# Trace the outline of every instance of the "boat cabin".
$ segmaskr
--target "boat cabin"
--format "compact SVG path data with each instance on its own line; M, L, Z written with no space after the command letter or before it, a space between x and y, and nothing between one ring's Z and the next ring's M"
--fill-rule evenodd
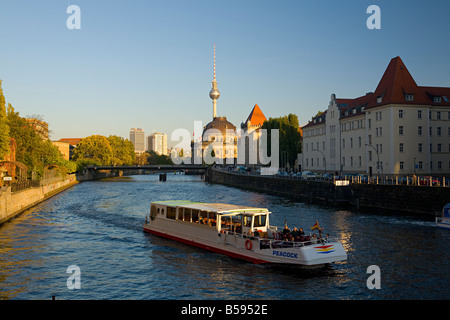
M154 220L158 218L176 220L181 223L197 224L204 227L216 229L220 233L231 232L240 234L263 233L267 232L269 225L269 212L267 209L216 203L204 203L185 201L180 200L178 201L161 201L151 203L150 215L150 219Z

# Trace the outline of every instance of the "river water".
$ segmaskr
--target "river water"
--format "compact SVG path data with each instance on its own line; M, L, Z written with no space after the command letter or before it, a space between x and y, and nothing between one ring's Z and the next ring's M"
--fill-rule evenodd
M417 217L394 213L350 211L295 202L281 197L252 192L204 182L200 177L169 174L166 182L159 182L159 175L145 175L86 182L81 183L25 212L16 218L0 226L0 299L51 299L53 295L58 299L156 299L173 300L258 299L297 300L310 299L357 300L448 299L450 291L450 231L436 228L432 216ZM338 237L347 251L348 260L314 272L290 268L256 265L144 233L142 227L150 202L171 199L186 199L194 201L217 202L266 207L272 212L271 223L283 227L285 220L290 227L298 226L308 231L317 219L325 232ZM70 289L67 283L72 274L67 267L76 265L79 269L80 288ZM368 273L368 267L374 265L379 267L379 288L369 289L367 283L373 272Z

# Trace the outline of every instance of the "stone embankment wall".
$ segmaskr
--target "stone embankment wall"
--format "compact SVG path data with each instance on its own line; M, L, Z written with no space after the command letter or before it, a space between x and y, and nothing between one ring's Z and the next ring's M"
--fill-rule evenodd
M327 204L343 204L348 203L351 196L351 191L349 187L336 187L334 184L315 181L309 181L279 178L271 176L266 176L239 174L226 172L210 168L207 172L205 180L212 183L217 183L245 189L263 192L276 195L285 196L301 201L310 202L321 202Z
M0 188L0 224L11 219L26 210L32 207L54 195L68 188L77 183L75 174L72 174L56 181L54 180L48 183L41 183L40 187L29 188L15 192L11 192L11 187L7 186Z
M331 205L340 204L346 204L354 208L365 208L400 211L398 212L430 215L435 216L437 212L440 212L445 204L450 202L450 187L444 187L393 185L359 184L351 184L347 187L335 187L332 182L316 181L309 181L278 178L270 176L261 176L230 173L209 168L206 175L206 181L256 191L288 197L304 202L314 202Z

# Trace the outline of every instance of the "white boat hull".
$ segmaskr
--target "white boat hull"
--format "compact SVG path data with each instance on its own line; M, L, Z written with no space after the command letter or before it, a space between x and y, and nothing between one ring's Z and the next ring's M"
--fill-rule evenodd
M218 232L207 226L177 220L161 219L156 219L145 224L143 228L146 232L167 238L215 252L221 253L233 257L257 263L284 264L314 267L322 266L334 262L346 260L347 256L342 244L338 242L323 242L313 243L306 245L272 241L264 239L252 237L247 237L241 234L226 232Z

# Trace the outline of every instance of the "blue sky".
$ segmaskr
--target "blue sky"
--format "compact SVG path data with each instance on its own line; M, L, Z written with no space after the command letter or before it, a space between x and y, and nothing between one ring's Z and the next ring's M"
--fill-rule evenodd
M178 127L193 131L194 120L202 120L204 125L212 119L212 102L208 95L213 77L213 45L216 44L216 67L218 86L221 95L217 106L219 115L224 115L239 128L255 104L259 105L267 118L295 113L303 126L317 111L326 109L332 92L341 98L354 98L374 90L392 57L400 56L419 85L450 87L449 1L279 0L241 0L237 1L175 0L57 0L0 0L0 75L6 100L23 116L39 114L49 123L52 139L89 136L93 134L116 135L128 138L130 127L143 128L147 134L158 131L170 134ZM366 27L367 7L374 4L381 8L381 30L370 30ZM65 26L69 15L65 12L69 5L78 5L81 10L81 30L70 30Z

